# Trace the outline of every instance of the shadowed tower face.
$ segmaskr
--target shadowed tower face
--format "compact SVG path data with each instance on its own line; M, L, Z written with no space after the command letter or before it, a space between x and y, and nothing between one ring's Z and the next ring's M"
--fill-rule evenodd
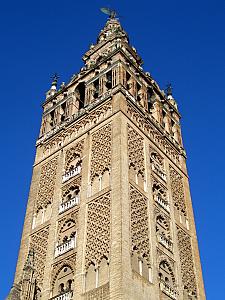
M84 65L80 72L72 77L69 83L57 87L57 75L53 79L52 85L43 104L43 113L39 139L36 144L36 156L14 284L7 299L18 300L71 300L134 300L205 299L204 289L186 167L186 157L182 142L180 126L180 115L170 87L165 94L149 74L143 71L141 58L130 44L127 34L113 14L109 19L98 37L96 44L92 45L83 57Z

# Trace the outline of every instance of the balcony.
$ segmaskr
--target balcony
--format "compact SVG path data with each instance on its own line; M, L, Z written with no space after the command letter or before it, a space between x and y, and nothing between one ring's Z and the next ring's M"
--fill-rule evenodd
M152 166L152 170L161 178L165 181L167 181L167 178L165 172L161 169L163 168L154 162L150 165Z
M65 182L71 178L79 174L80 174L81 170L81 166L79 166L65 173L62 177L62 181L63 183Z
M156 202L168 212L170 212L170 208L169 205L166 200L162 198L162 197L158 195L154 195L154 198Z
M60 245L57 245L55 251L55 257L57 257L64 254L65 253L75 248L76 246L76 237L73 238Z
M56 296L50 299L53 300L71 300L73 295L73 291L70 291L66 292L62 294Z
M67 201L60 204L59 209L59 214L60 214L79 204L79 197L77 196Z
M161 279L160 282L160 289L167 295L171 298L175 300L177 299L178 293L175 289L175 288L172 287L166 282Z
M169 250L172 251L173 249L173 244L166 236L162 234L158 234L157 237L160 244L161 244Z

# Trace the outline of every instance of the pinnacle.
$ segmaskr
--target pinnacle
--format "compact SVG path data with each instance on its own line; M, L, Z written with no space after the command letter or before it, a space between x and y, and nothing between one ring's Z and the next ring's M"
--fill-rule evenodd
M107 21L104 27L101 31L96 42L99 43L108 39L114 36L119 36L117 37L125 38L126 42L129 42L128 36L127 34L122 27L118 19L119 18L111 17L110 17Z

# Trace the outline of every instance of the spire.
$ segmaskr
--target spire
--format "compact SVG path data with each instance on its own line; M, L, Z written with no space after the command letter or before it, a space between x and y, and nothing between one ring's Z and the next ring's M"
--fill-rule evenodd
M129 39L127 34L122 27L120 23L118 18L116 18L116 15L114 11L114 14L109 17L104 27L101 31L98 37L97 42L98 43L103 42L101 41L106 41L114 37L118 37L121 38L128 43L129 43Z

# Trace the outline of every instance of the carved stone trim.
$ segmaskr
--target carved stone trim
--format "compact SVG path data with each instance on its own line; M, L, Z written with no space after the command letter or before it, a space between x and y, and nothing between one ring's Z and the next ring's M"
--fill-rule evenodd
M61 132L60 131L55 138L54 135L61 129L56 129L55 131L51 132L48 134L43 138L38 141L38 145L42 143L45 144L40 146L43 147L43 151L44 155L47 155L61 147L60 145L64 145L67 139L71 140L72 135L74 138L76 137L80 134L91 128L91 126L97 124L107 117L107 115L111 113L112 111L112 105L111 100L94 109L89 113L85 113L85 116L81 119L77 120L74 124L72 124L67 128L64 127L68 124L63 124ZM52 136L51 140L46 140L51 136Z
M179 155L178 151L176 151L174 147L172 147L166 139L166 137L156 129L154 125L140 114L140 113L136 111L132 105L128 102L127 103L127 111L128 115L132 121L134 121L137 125L151 140L155 142L158 147L167 155L177 164L179 165L180 163Z

